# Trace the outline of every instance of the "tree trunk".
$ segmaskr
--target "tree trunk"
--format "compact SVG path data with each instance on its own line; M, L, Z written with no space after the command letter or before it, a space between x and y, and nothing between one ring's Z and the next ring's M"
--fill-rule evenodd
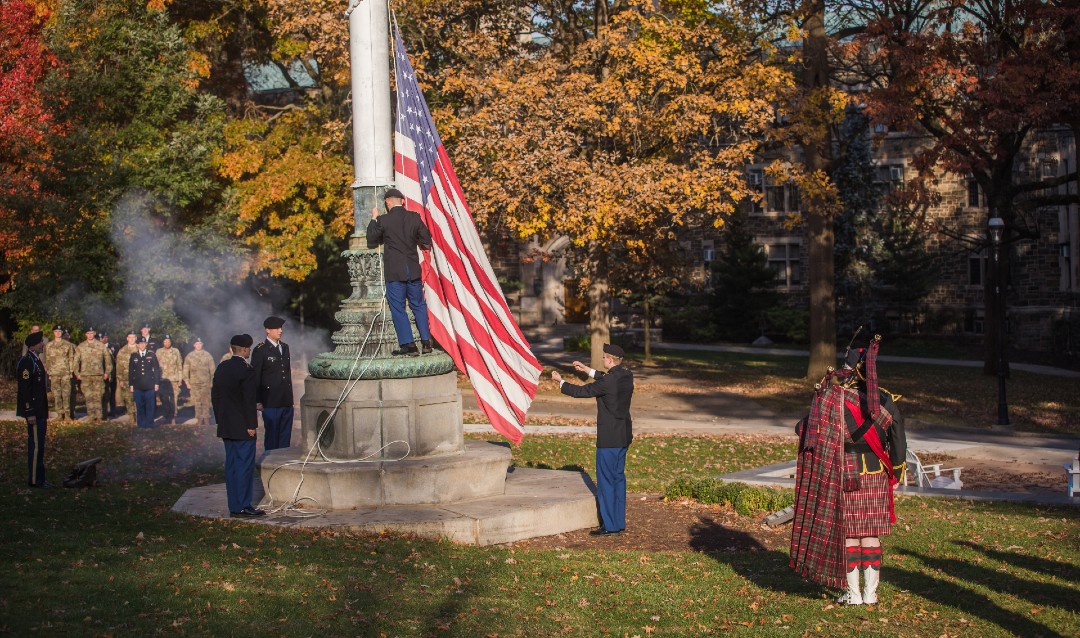
M810 309L809 358L807 377L811 379L821 378L827 367L836 365L834 238L829 202L806 198L805 205L808 241L808 277ZM824 24L825 6L823 1L819 0L812 3L812 12L808 17L806 25L807 36L804 45L804 68L801 79L801 89L808 97L829 84L828 45ZM807 139L803 145L803 160L807 173L829 172L830 141L826 132L824 139Z
M601 369L603 362L603 346L610 341L610 310L608 300L608 284L606 279L594 278L590 285L588 294L590 314L589 321L591 340L591 347L590 366L595 369Z
M650 304L647 298L644 302L644 333L644 365L651 365L651 319Z

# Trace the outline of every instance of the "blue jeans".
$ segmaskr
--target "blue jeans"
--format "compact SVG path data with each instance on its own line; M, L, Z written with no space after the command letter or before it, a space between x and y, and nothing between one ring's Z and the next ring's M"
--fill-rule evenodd
M625 461L628 448L597 448L596 453L597 491L598 506L603 527L609 531L621 531L625 529L626 492L625 467Z
M429 327L427 307L424 298L422 280L417 279L406 282L396 281L386 282L386 295L399 345L405 345L414 341L408 315L405 309L405 301L407 300L414 316L421 340L426 341L431 339Z
M154 428L155 399L155 391L135 389L133 393L136 410L136 421L139 428Z

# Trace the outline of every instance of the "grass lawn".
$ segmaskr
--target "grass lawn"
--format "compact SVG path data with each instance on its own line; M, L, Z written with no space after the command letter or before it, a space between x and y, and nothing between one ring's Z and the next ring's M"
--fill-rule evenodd
M807 363L805 357L799 357L717 352L660 350L653 357L657 371L695 380L693 385L708 384L718 390L743 395L779 413L797 418L808 410L813 386L804 379ZM983 375L980 368L971 368L886 362L879 362L879 377L883 387L903 397L898 405L905 417L955 426L989 427L997 421L997 378ZM1007 383L1007 396L1010 418L1017 430L1072 435L1080 434L1080 396L1077 379L1042 375L1014 371ZM641 356L636 353L630 353L630 359Z
M678 553L530 550L512 547L475 548L412 538L358 535L338 530L280 530L229 520L204 520L173 514L168 509L189 486L222 482L222 448L210 429L181 426L142 432L120 424L50 426L47 453L50 480L58 483L63 469L86 457L102 456L101 486L87 490L30 490L25 487L25 424L0 422L0 503L7 519L0 529L4 551L0 561L0 633L21 636L191 635L454 636L648 636L749 635L1074 636L1080 631L1080 511L901 497L898 531L887 540L881 605L842 609L831 604L831 592L808 584L788 570L786 551ZM714 474L791 456L790 442L728 437L642 437L627 464L632 490L657 491L681 473ZM515 451L515 464L590 468L591 440L584 437L531 437Z

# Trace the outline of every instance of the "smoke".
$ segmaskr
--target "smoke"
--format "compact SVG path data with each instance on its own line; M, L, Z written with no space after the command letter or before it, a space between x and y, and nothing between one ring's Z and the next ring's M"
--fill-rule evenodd
M159 339L170 332L174 345L188 344L196 336L203 338L205 349L217 358L226 352L232 334L248 333L258 342L265 338L262 322L267 316L276 315L286 319L283 340L290 345L294 367L305 367L308 358L330 349L329 331L302 326L282 308L289 302L287 291L271 279L248 277L250 255L236 248L235 240L211 224L182 230L169 228L170 216L157 199L145 193L131 192L122 197L113 210L111 234L124 287L121 304L117 306L97 302L84 306L92 320L124 328L111 336L113 342L122 343L127 329L138 330L145 322L151 325L151 334Z

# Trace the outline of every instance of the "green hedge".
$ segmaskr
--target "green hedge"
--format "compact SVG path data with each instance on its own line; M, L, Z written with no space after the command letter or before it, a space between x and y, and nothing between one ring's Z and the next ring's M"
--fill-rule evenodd
M710 478L695 480L683 477L675 480L665 491L665 499L692 498L704 504L718 504L732 506L740 515L748 516L760 513L770 513L784 508L794 503L794 492L788 489L778 489L756 486L735 482L726 482L720 479Z

